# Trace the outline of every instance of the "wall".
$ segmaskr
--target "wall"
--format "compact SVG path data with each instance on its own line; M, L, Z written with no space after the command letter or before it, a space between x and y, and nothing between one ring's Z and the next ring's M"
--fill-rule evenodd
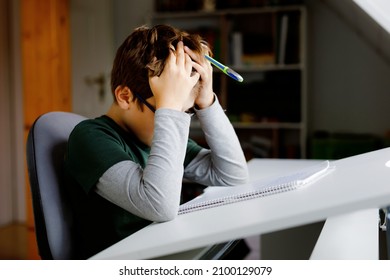
M112 97L110 87L110 76L113 59L113 46L114 42L113 33L113 0L70 0L71 46L71 57L72 109L75 113L92 118L105 114L112 103Z
M370 44L350 26L346 24L338 14L321 1L311 0L307 1L309 21L308 28L308 35L309 83L308 87L309 105L308 111L310 131L323 130L334 132L342 131L383 135L385 131L390 130L390 112L389 108L390 100L390 66L387 59L377 52L374 46Z
M6 224L15 221L19 222L24 221L26 217L25 198L24 156L23 127L22 99L21 72L20 66L19 19L19 1L0 0L0 131L2 131L0 138L0 149L1 153L0 160L0 225Z
M0 131L2 131L0 138L0 148L2 152L0 159L0 195L1 193L0 202L0 225L9 223L12 218L12 189L8 187L11 185L11 150L10 152L11 141L9 132L10 130L10 111L9 106L10 102L9 85L9 62L8 55L9 51L8 38L8 23L7 10L8 10L6 1L0 0L0 80Z
M349 25L340 18L337 9L345 7L351 11L351 5L345 3L336 8L336 12L327 5L325 0L306 0L308 11L308 104L308 123L309 133L318 130L326 130L332 132L343 132L370 133L382 135L390 128L390 111L387 106L390 102L390 79L388 78L390 71L389 59L382 56L376 47L363 38ZM117 47L129 32L135 27L141 24L148 23L150 13L153 9L153 0L146 0L138 2L136 8L133 2L124 0L114 0L115 47ZM358 17L360 13L355 13Z
M133 1L121 0L113 0L114 8L113 6L114 14L114 46L116 50L123 41L133 30L135 28L141 25L149 24L150 20L150 16L154 9L154 1L152 0Z

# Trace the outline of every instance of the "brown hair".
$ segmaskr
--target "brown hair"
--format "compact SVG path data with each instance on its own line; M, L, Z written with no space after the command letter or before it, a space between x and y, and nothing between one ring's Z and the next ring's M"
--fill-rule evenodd
M145 99L154 96L149 85L149 76L157 76L161 74L164 68L166 60L169 55L169 49L172 44L175 48L179 41L183 41L186 46L198 53L203 53L202 44L208 48L208 44L197 34L188 34L188 33L167 25L157 25L151 28L144 26L138 27L129 35L118 49L115 57L111 74L111 89L113 94L118 86L128 87L133 92ZM142 110L142 103L137 99L139 105Z

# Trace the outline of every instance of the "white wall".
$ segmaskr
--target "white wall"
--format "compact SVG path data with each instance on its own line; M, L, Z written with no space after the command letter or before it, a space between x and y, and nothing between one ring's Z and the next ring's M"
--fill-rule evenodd
M116 50L126 37L138 26L147 24L150 13L153 11L153 0L139 1L115 0L85 0L81 1L77 0L71 0L71 30L72 52L72 108L73 112L92 118L106 113L112 103L112 97L110 85L110 75L113 61ZM101 85L96 82L97 78L104 79Z
M385 131L390 130L390 112L389 108L390 100L390 66L387 58L382 55L350 26L343 21L338 14L321 1L315 0L307 1L308 9L308 32L309 84L308 88L309 102L308 114L309 118L309 127L310 131L319 130L326 130L332 132L338 132L342 131L383 135Z
M70 22L71 44L71 60L72 106L72 111L83 116L93 118L106 113L112 103L112 98L109 81L112 65L114 52L113 47L113 4L113 0L70 0Z
M0 161L0 225L8 223L12 220L12 199L11 178L10 174L11 172L11 156L10 149L11 141L9 132L10 130L10 113L9 106L10 102L9 93L9 76L8 71L9 67L8 60L8 25L6 11L7 13L6 1L0 0L0 76L0 131L2 132L0 135L0 148L1 152Z
M0 225L2 225L17 221L24 221L26 216L25 209L25 185L24 160L23 125L21 81L19 30L19 1L0 0L0 132L0 197Z
M154 9L154 0L131 1L125 0L113 0L114 22L114 45L116 50L123 41L133 30L135 28L142 25L149 25L150 21L150 16Z

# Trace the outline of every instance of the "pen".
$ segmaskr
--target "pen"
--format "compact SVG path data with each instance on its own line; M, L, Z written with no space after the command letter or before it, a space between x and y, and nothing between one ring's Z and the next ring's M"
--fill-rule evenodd
M205 55L205 58L212 64L224 73L230 77L238 81L238 82L242 82L243 81L243 77L233 70L226 66L214 59L207 55Z

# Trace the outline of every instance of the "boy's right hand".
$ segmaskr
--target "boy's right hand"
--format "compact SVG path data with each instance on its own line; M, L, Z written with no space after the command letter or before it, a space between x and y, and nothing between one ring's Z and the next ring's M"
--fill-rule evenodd
M200 78L200 74L196 72L192 72L193 63L189 55L184 52L183 42L180 41L176 47L176 51L171 50L166 62L164 69L160 76L149 77L149 82L150 86L156 100L156 109L161 108L168 108L181 111L185 111L194 105L195 97L196 97L192 92L192 90Z

